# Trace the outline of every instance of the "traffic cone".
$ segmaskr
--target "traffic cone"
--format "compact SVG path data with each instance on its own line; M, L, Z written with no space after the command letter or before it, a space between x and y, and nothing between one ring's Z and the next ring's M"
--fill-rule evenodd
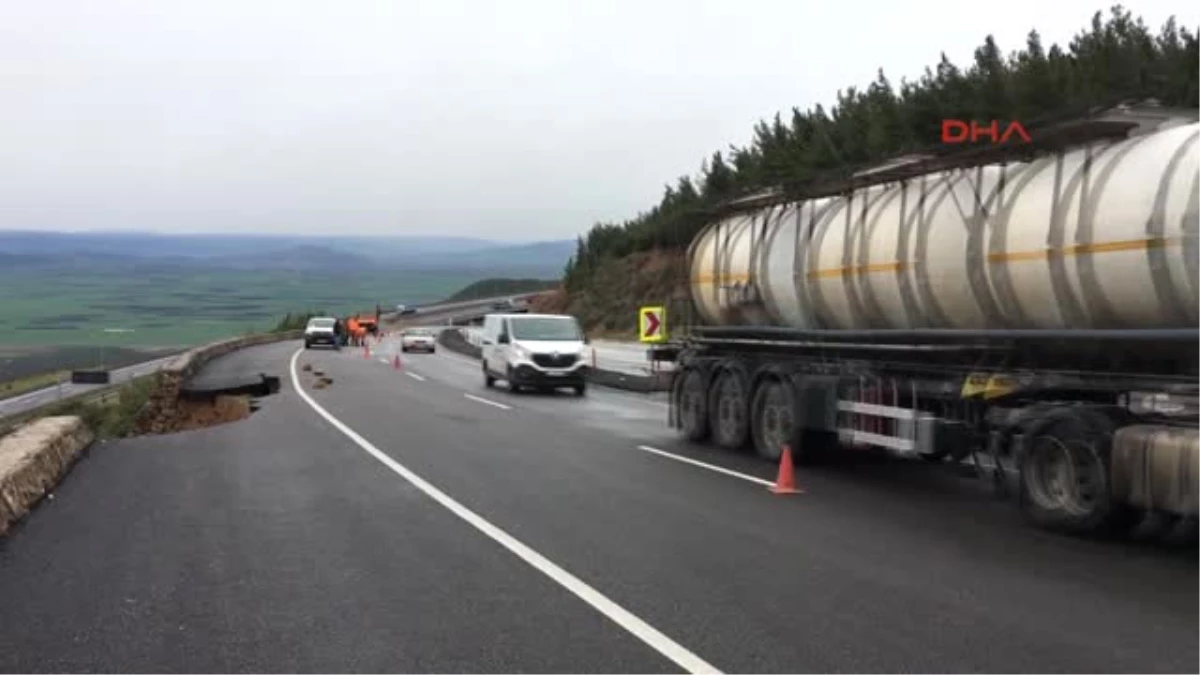
M803 492L796 487L794 474L794 470L790 446L789 444L784 444L776 484L769 488L774 494L795 494Z
M402 370L403 368L401 360L398 354L394 356L393 362L393 366L395 370Z

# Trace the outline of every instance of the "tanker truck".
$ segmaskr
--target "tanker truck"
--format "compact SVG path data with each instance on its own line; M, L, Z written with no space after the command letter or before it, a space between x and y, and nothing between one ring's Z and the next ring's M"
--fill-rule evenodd
M1141 122L1117 115L1044 129L1027 147L976 149L922 156L839 179L755 195L712 212L687 249L691 316L673 327L671 342L651 348L651 359L675 361L668 423L689 441L754 452L778 462L785 444L797 464L825 461L863 449L960 469L975 466L1039 526L1075 533L1100 533L1156 522L1186 533L1196 530L1198 438L1198 328L1197 249L1199 125L1193 113Z

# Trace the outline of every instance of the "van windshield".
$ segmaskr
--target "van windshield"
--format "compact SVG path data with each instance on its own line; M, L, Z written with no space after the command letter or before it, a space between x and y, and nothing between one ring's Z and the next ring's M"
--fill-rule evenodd
M523 340L558 341L575 341L582 340L582 335L577 323L572 317L555 318L547 317L524 317L510 319L512 339Z
M331 318L319 318L310 320L308 326L314 328L332 328L335 324L335 320Z

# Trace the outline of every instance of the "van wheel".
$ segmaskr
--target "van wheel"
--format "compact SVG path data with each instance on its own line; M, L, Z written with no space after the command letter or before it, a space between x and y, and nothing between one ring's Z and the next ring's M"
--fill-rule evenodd
M486 361L482 362L482 367L484 378L484 384L486 388L492 388L496 382L495 378L491 376L488 370Z

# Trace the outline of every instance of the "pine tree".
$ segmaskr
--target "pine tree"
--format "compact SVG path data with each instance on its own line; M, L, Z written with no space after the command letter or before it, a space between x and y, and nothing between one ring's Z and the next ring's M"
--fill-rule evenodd
M592 272L602 260L656 247L684 248L704 225L703 210L737 195L749 194L790 181L804 180L928 147L940 140L942 119L1031 120L1068 110L1084 109L1115 100L1152 97L1169 106L1198 108L1200 73L1197 34L1168 21L1155 36L1141 19L1119 5L1107 14L1094 13L1088 29L1077 34L1065 49L1055 44L1046 49L1036 29L1029 32L1023 49L1006 58L991 35L985 37L968 69L961 69L945 56L916 82L901 80L897 90L880 69L864 91L852 86L837 93L837 104L828 110L818 103L809 112L794 108L788 123L780 113L755 125L749 145L715 152L704 159L697 177L684 176L665 188L660 203L623 223L598 223L577 243L577 250L566 268L564 283L568 290L583 288Z

